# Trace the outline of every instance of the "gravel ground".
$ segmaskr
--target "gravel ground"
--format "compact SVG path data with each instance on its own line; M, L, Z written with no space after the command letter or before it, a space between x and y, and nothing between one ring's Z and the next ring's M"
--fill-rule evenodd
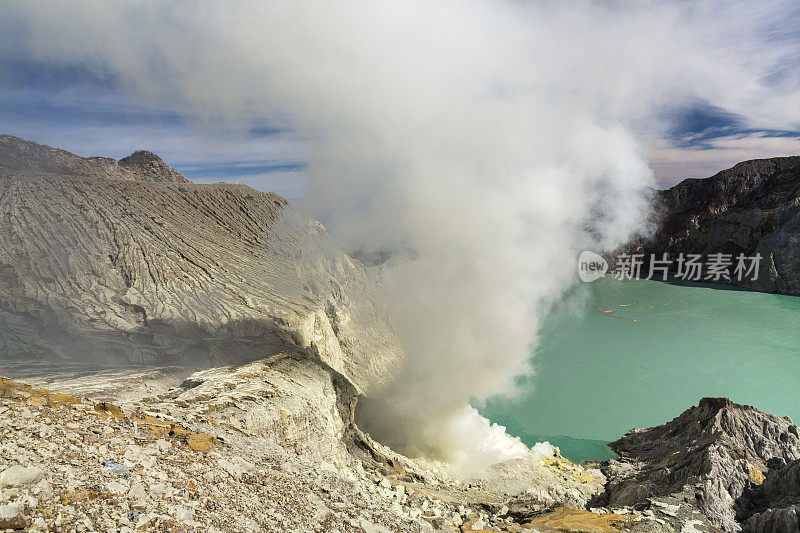
M251 531L346 532L496 531L549 533L559 531L612 532L631 524L632 518L603 511L592 513L566 505L551 513L559 505L547 491L559 490L558 477L576 498L575 487L585 485L586 472L559 457L537 462L533 469L505 466L506 475L464 485L451 479L386 472L354 457L335 464L324 461L310 462L284 453L271 454L243 439L240 446L229 432L225 440L182 426L174 417L140 413L126 407L125 412L114 404L54 393L0 378L0 530L133 532L138 531ZM516 473L543 477L527 479L536 486L514 500L490 485L500 483L510 486L522 482ZM549 501L529 519L513 521L514 507L534 509ZM374 442L373 453L391 453Z
M2 398L0 405L0 529L26 529L30 531L191 531L420 531L431 528L424 521L407 519L387 510L387 502L377 494L363 489L360 480L348 481L336 472L295 470L291 464L260 464L240 450L218 444L206 452L193 449L177 434L161 438L148 429L97 410L90 404L37 405L30 398L22 404L18 399Z

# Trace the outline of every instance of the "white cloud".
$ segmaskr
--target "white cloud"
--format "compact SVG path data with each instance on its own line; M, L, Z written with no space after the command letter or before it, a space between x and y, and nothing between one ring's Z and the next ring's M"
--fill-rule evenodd
M667 146L653 148L647 155L653 169L658 186L664 188L669 187L688 177L709 177L742 161L754 159L800 155L800 134L796 137L771 137L760 134L723 137L707 141L707 149L687 148L678 148Z

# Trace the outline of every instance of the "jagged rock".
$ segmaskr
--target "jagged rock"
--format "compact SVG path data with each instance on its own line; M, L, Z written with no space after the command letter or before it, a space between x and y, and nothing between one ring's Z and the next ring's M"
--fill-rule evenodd
M5 135L0 140L0 357L7 359L57 358L84 361L211 366L252 361L289 350L300 351L351 384L360 393L368 393L391 379L400 364L401 352L373 278L362 265L337 249L321 224L298 213L283 198L233 183L203 185L190 182L149 152L137 152L117 162L106 158L86 158Z
M0 527L4 530L13 530L24 529L28 523L23 516L21 516L22 509L20 505L5 504L0 506Z
M284 463L248 441L240 449L233 440L207 453L198 453L178 440L151 434L135 424L134 417L104 419L85 404L42 405L28 402L23 385L17 383L18 394L0 398L0 404L7 409L0 414L0 470L5 470L10 463L40 463L46 477L35 484L0 490L0 528L30 531L134 531L205 531L221 533L225 531L357 531L360 520L375 524L373 531L430 532L426 523L408 516L408 512L397 513L380 497L363 493L363 481L354 470L346 476L336 470L315 469L308 463L289 457ZM56 430L45 438L31 431L37 420L47 420ZM107 467L108 461L129 465L124 471Z
M791 503L800 503L800 460L796 460L790 463L782 465L779 463L773 465L762 487L764 497L768 503L772 506Z
M619 456L619 461L608 461L602 469L608 478L605 493L595 503L611 506L628 506L641 509L650 509L678 531L690 520L699 521L694 527L702 531L712 527L725 531L738 531L753 513L757 511L765 481L773 475L771 468L800 458L800 441L796 434L796 428L788 419L761 412L750 406L739 405L726 398L704 398L699 404L663 426L633 430L610 446ZM770 493L785 494L795 486L785 480L792 476L787 471L786 478L777 477L769 483Z
M137 152L119 161L103 158L85 158L4 135L0 140L0 353L5 373L30 377L41 386L120 403L128 410L136 402L141 407L131 416L158 430L177 432L191 449L208 453L217 437L277 454L280 449L309 461L344 460L356 395L371 393L393 378L403 357L372 273L338 249L320 224L296 211L285 199L238 184L193 184L150 152ZM51 405L54 395L31 398ZM178 419L192 426L193 432L173 423ZM198 367L219 367L194 374ZM122 417L103 408L106 417ZM131 363L160 366L132 368Z
M663 252L674 260L682 253L707 254L719 253L732 254L734 258L741 253L748 257L760 253L762 257L757 281L751 281L748 275L741 282L732 274L730 283L762 291L800 294L800 156L745 161L706 179L687 179L667 190L655 191L653 220L654 234L648 238L631 243L625 248L645 254L645 268L651 253L660 258Z
M752 495L753 505L756 509L752 516L746 521L743 529L748 532L757 533L784 533L800 531L800 460L796 460L787 464L784 460L772 462L765 481L757 491Z
M548 510L564 505L579 508L585 507L588 501L602 490L606 480L600 471L586 468L576 465L557 454L550 457L538 458L526 457L494 465L469 479L471 485L479 489L491 492L503 491L510 496L501 505L491 506L497 512L506 507L505 512L521 521L525 521Z
M120 407L96 400L74 398L66 402L63 395L0 379L0 439L0 470L11 460L41 464L47 475L36 485L27 485L8 494L18 524L39 522L42 530L75 529L77 523L95 530L140 526L154 530L180 529L175 520L192 529L208 531L316 530L365 531L402 531L431 531L431 525L447 530L461 523L461 530L523 531L521 524L490 512L496 506L501 515L512 514L504 504L514 491L532 495L537 488L550 499L561 492L577 496L596 492L603 477L556 456L505 463L467 482L422 469L425 463L405 458L373 441L346 419L348 404L336 403L332 374L300 353L289 353L241 366L203 370L188 376L181 385L154 398L135 397L140 384L133 379ZM575 511L564 517L545 506L531 519L553 524L597 525L603 533L617 531L615 517ZM220 445L201 454L179 436L184 427L214 432ZM39 420L45 421L54 431L44 436L32 430ZM618 523L650 524L646 517L632 516ZM338 438L347 445L330 447ZM554 497L554 507L566 503ZM341 438L326 432L345 432ZM156 431L161 423L169 431Z
M746 522L743 531L750 533L795 533L800 531L800 505L786 507L775 509L771 509L754 515Z

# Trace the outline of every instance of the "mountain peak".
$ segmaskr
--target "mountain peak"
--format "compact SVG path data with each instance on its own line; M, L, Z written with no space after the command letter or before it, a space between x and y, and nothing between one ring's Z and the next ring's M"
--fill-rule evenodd
M741 529L737 523L746 520L757 506L755 491L775 469L800 459L800 441L797 427L787 418L764 413L751 406L738 404L727 398L708 397L666 424L646 429L635 429L610 445L619 456L619 461L610 461L604 472L609 480L604 497L609 506L638 505L645 506L656 500L656 507L669 509L669 516L682 520L694 516L698 510L708 518L713 526L724 531L737 531Z
M26 174L52 174L166 183L189 183L190 181L173 168L168 166L157 154L143 150L137 151L119 161L106 157L94 157L84 158L67 151L40 144L3 133L0 137L0 169Z
M157 154L144 150L139 150L118 161L120 167L127 168L144 173L149 176L153 177L152 181L159 181L179 183L189 182L189 180L182 175L176 170L168 166Z
M144 150L138 150L126 157L119 160L120 165L143 166L153 164L165 164L165 162L156 154L152 152Z

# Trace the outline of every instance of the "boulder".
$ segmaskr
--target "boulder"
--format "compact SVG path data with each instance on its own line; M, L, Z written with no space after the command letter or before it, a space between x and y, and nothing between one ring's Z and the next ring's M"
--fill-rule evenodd
M0 472L0 488L14 488L23 487L35 484L43 478L46 473L41 468L34 466L25 467L20 465L14 465Z

